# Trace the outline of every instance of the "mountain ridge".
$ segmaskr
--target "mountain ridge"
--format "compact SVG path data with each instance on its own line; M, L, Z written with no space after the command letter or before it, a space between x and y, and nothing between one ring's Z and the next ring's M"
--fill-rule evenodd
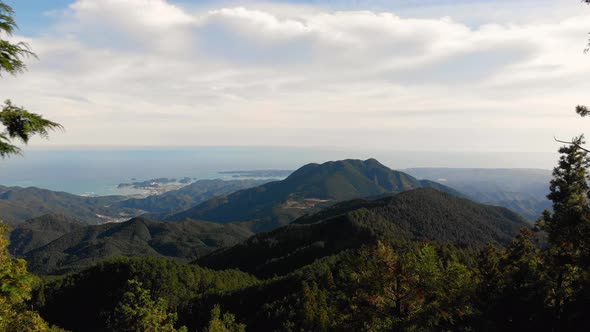
M235 192L231 194L214 198L185 211L167 216L164 220L175 221L186 219L205 220L222 223L254 221L257 232L267 230L289 223L309 211L315 211L337 202L352 199L394 193L416 188L431 187L458 195L462 195L455 190L435 182L426 180L421 181L405 173L392 170L373 159L364 160L348 159L320 164L313 163L304 165L284 180L272 182L256 187Z
M479 248L488 243L499 245L507 245L520 229L533 226L521 216L503 207L489 206L478 203L430 188L418 188L375 200L357 199L336 204L315 214L301 217L290 224L265 233L260 233L233 247L221 249L197 259L196 264L215 269L235 268L264 277L287 273L298 267L308 264L321 257L332 255L347 249L354 249L381 241L389 243L408 243L412 241L432 241L440 243L447 243L468 248Z

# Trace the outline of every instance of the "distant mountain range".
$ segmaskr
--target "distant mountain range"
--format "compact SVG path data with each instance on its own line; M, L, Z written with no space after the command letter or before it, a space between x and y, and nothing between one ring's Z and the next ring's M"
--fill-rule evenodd
M79 196L63 192L56 192L48 190L31 187L27 188L0 186L0 218L9 222L22 222L29 219L47 214L58 214L68 216L87 223L98 223L115 219L128 219L134 216L138 212L133 210L114 206L117 203L127 198L123 196L112 196L90 197Z
M407 173L391 170L374 159L364 160L348 160L329 162L322 164L308 164L297 170L284 180L272 182L253 188L239 191L225 196L216 197L185 211L168 216L164 220L175 221L186 219L205 220L224 223L244 221L251 222L256 231L269 230L288 223L305 214L316 211L340 201L364 197L372 197L419 188L434 188L458 195L462 195L455 190L435 182L427 180L418 180Z
M0 186L0 219L12 223L19 223L30 219L48 214L58 214L84 223L95 224L116 221L124 221L139 215L168 213L182 211L216 196L230 193L235 191L260 185L270 180L235 180L227 181L216 179L218 180L199 180L180 189L140 199L130 199L124 196L109 196L91 197L79 196L63 192L57 192L33 187L25 188Z
M551 209L551 202L545 197L549 192L549 183L552 177L551 170L533 169L494 169L460 168L414 168L403 170L416 177L437 181L457 190L474 200L482 203L503 206L521 214L534 222L545 209Z

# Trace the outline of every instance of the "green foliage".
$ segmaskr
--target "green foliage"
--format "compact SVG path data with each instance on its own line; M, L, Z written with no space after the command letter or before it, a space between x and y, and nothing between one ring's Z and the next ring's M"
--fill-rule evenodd
M246 328L245 324L240 323L236 322L235 317L233 314L226 312L221 315L221 309L219 305L215 305L211 311L211 319L209 322L208 327L203 332L245 332Z
M327 290L320 289L315 281L311 281L311 283L304 282L302 290L302 299L303 303L302 314L302 325L305 330L310 331L316 331L320 332L324 331L328 331L331 319L333 319L334 312L330 307L328 298L329 294Z
M26 144L32 135L38 135L42 137L48 137L49 131L57 129L64 129L61 125L55 122L50 121L37 114L29 112L23 108L13 105L10 100L6 100L0 112L0 122L6 129L4 133L0 134L0 157L5 157L14 154L20 154L20 148L13 144L13 140L16 138Z
M351 320L351 327L371 331L406 330L410 331L459 329L464 321L473 314L472 304L473 276L469 269L455 259L443 262L432 246L426 245L420 249L403 253L396 252L390 247L380 244L375 249L363 250L355 267L352 276L353 285L356 290L351 302L354 313L349 317L362 317L361 321Z
M51 331L58 331L58 328L50 329L48 324L41 318L37 312L30 310L26 302L31 299L31 291L37 278L27 272L26 265L24 261L20 259L13 259L9 254L7 248L8 242L6 225L0 221L0 331Z
M17 138L26 144L32 135L39 135L43 137L47 137L49 131L63 128L60 124L45 119L41 116L37 114L29 112L23 108L13 105L10 100L6 100L0 111L0 123L7 129L2 133L0 133L0 157L6 157L15 154L20 154L21 150L17 146L13 144L13 139ZM27 68L23 61L27 57L36 55L30 51L27 44L22 42L14 43L1 38L3 34L11 35L17 27L14 17L14 13L11 7L0 1L0 76L4 71L14 75L22 72Z
M551 182L549 198L553 203L553 213L545 212L539 226L548 233L550 243L561 251L560 254L571 257L578 255L580 250L586 251L590 250L588 238L590 234L590 207L588 201L589 189L588 180L588 168L590 164L587 152L579 147L584 144L583 137L574 139L572 144L560 148L561 155L558 166L553 171L554 178Z
M22 42L16 43L12 43L4 39L0 39L0 76L3 70L13 75L20 73L26 69L26 65L22 60L27 57L36 56L30 50L27 44ZM18 27L14 19L14 13L11 7L0 1L0 38L2 34L11 35Z
M478 321L480 329L517 330L534 327L542 330L545 323L545 299L547 295L546 270L544 266L543 257L535 242L534 233L529 230L523 230L506 250L501 251L488 247L481 254L477 274L480 278L477 297L482 316Z
M172 332L176 331L174 325L177 319L177 314L167 313L167 305L165 300L161 298L154 300L151 296L149 290L144 289L141 282L132 279L128 281L127 290L120 301L115 308L109 323L109 328L115 331L128 332Z
M102 262L78 273L48 280L36 292L34 300L43 316L51 322L72 330L89 330L107 327L107 319L128 290L128 280L133 279L142 284L142 288L148 291L154 299L161 298L167 305L166 312L179 314L179 324L187 325L185 321L188 317L185 313L193 307L192 300L210 293L218 294L247 287L258 283L256 278L236 270L212 271L193 265L184 264L165 259L147 258L119 258Z
M28 112L24 108L13 105L10 100L6 100L1 113L0 114L0 121L6 128L8 134L11 139L16 138L20 139L23 143L28 143L31 136L36 135L43 137L48 137L49 131L62 128L62 126L57 123L44 119L40 115ZM6 136L1 138L6 141Z
M553 172L554 178L551 182L551 192L548 197L553 203L553 212L546 211L538 223L539 227L548 233L549 247L546 253L547 285L549 290L546 301L550 310L552 319L552 325L555 329L571 327L589 319L579 314L580 306L590 303L590 207L589 203L590 187L588 183L590 162L587 151L581 146L585 143L582 136L573 139L571 143L559 149L561 154L558 165Z

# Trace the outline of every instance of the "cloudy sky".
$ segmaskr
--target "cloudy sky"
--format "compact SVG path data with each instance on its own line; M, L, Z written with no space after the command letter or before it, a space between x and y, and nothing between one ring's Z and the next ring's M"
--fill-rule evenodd
M16 77L3 76L0 80L0 96L65 125L66 132L53 135L50 141L35 140L32 147L77 145L138 146L308 146L372 148L439 151L556 151L553 135L565 139L590 129L590 120L578 118L572 110L577 103L590 103L590 55L582 54L590 28L590 8L575 0L472 0L306 1L302 0L258 2L250 1L96 0L4 0L14 7L21 30L11 38L28 42L40 58L28 60L29 72Z

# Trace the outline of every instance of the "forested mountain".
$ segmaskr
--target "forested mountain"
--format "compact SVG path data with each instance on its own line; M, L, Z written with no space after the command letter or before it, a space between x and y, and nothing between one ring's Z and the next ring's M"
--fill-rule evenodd
M25 222L15 224L13 229L10 234L10 240L9 249L10 253L16 256L22 256L30 251L43 246L55 240L68 233L84 228L84 224L77 220L63 215L48 215L50 214L34 218Z
M519 215L504 208L483 205L433 189L415 189L377 200L356 200L339 203L316 214L299 218L290 225L282 227L270 232L256 235L244 242L230 248L222 249L197 260L200 265L218 269L235 268L263 277L288 273L321 257L336 254L344 250L382 242L402 244L414 241L433 241L439 243L451 244L463 248L480 248L489 243L506 246L519 231L532 225Z
M166 223L148 220L140 217L121 223L111 223L102 225L72 226L69 221L54 219L48 222L47 218L34 220L16 228L12 233L11 250L26 259L30 270L38 274L59 274L85 267L106 258L120 256L141 256L170 257L185 261L193 260L216 249L237 244L253 234L238 225L224 225L206 222L186 221L175 223ZM71 230L49 242L50 238L58 236L60 231L68 228Z
M155 195L144 198L133 198L116 203L115 207L136 209L151 213L160 214L168 214L183 211L212 198L221 195L226 195L239 190L254 187L269 182L269 180L255 180L251 179L235 180L225 180L216 179L212 180L199 180L177 190L173 190L159 195Z
M326 331L330 329L314 327L316 319L335 326L335 330L359 331L344 315L338 318L337 310L350 310L348 301L355 301L359 262L375 258L374 254L362 259L363 252L381 243L412 255L430 241L436 250L429 253L428 259L437 259L436 268L446 276L438 282L468 277L451 270L460 261L471 264L476 260L476 254L487 242L501 246L508 245L519 229L531 226L522 217L504 208L483 205L430 188L420 188L372 200L359 199L336 204L318 213L301 217L293 223L270 232L256 235L244 242L197 259L196 264L186 265L149 258L119 259L104 262L80 272L48 280L38 291L33 302L50 322L75 330L96 331L112 326L113 309L124 296L126 280L133 278L150 290L154 297L165 299L168 310L178 313L178 326L185 325L191 330L202 330L210 319L209 312L218 303L222 309L236 313L238 321L247 323L249 331L286 330L281 327L289 323L313 331ZM194 222L157 223L137 218L124 224L86 227L74 237L67 235L32 253L28 258L32 267L43 270L46 264L52 264L52 257L63 257L67 254L54 253L37 256L41 252L49 253L48 247L59 248L71 255L78 254L82 257L76 264L85 265L87 257L108 247L116 247L124 243L137 256L162 255L169 255L172 243L162 243L161 237L179 236L168 227L183 227L185 238L175 238L174 243L178 246L194 237L185 229ZM70 241L84 244L67 248L61 244ZM306 317L305 311L316 306L318 312ZM424 267L407 265L417 273L423 273ZM458 290L457 286L448 284L449 294ZM417 255L415 264L422 264L423 257ZM323 313L327 310L324 318L312 318ZM210 224L219 227L233 227L229 225ZM253 275L231 270L237 268ZM337 309L340 304L347 308Z
M549 182L551 178L551 171L540 169L500 169L466 168L412 168L403 170L418 178L439 181L457 190L478 202L506 207L534 221L541 215L544 210L551 208L551 204L547 197L549 190Z
M390 243L405 243L415 240L425 240L476 248L486 243L506 244L517 232L520 227L531 226L517 215L503 208L485 206L432 189L416 189L374 200L356 200L339 203L313 215L302 216L291 225L282 227L269 233L260 234L243 243L252 233L242 224L203 222L188 220L176 222L158 222L139 217L122 223L111 223L97 226L83 225L64 216L49 215L20 224L12 231L10 249L13 254L27 259L30 270L38 274L57 274L79 269L105 258L119 256L165 256L187 261L198 259L199 264L216 268L237 268L260 275L284 273L324 256L334 254L346 249L357 248L380 240ZM207 256L203 256L221 248L227 248Z
M459 193L452 189L431 181L420 181L405 173L392 170L381 164L375 158L364 161L358 160L348 160L328 162L321 164L308 164L297 170L284 180L273 182L254 188L238 191L230 195L217 197L186 211L168 216L166 220L173 221L185 219L207 220L224 223L242 221L250 221L255 223L254 228L258 230L268 230L287 223L308 212L315 211L339 201L400 192L416 188L433 187L443 191Z

